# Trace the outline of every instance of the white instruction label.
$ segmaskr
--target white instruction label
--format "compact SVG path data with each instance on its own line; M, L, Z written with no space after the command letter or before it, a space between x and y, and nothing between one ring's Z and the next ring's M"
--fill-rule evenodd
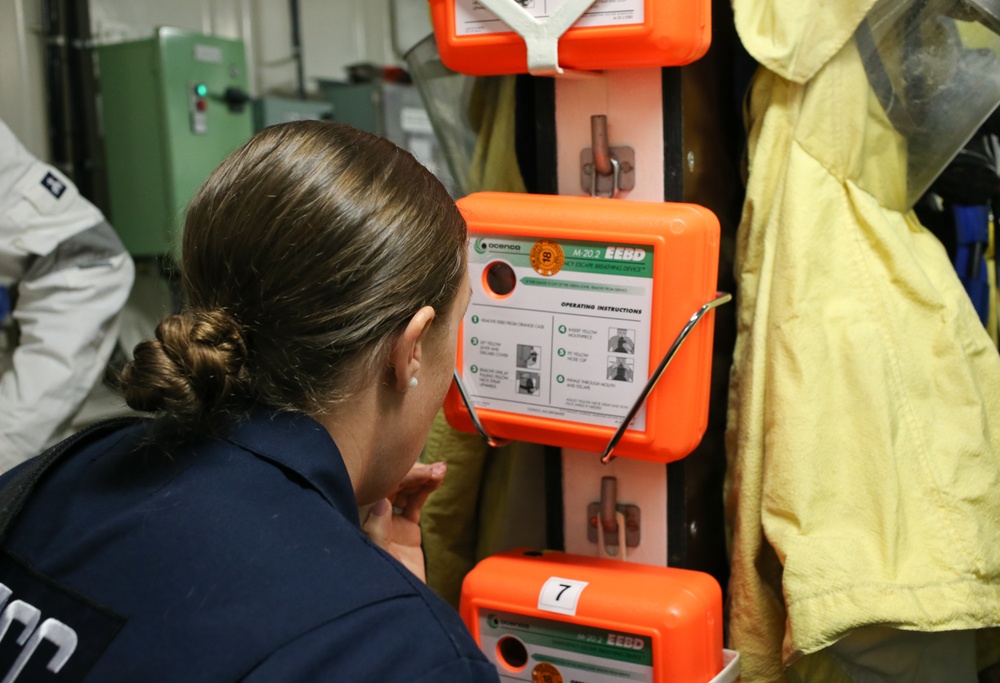
M571 28L620 25L641 24L645 21L644 12L644 0L597 0ZM456 35L461 36L511 32L510 27L476 0L455 0L455 13ZM512 0L521 5L530 15L539 20L544 21L563 4L565 0Z
M463 325L461 373L475 407L617 428L628 413L649 376L653 255L651 246L524 237L478 235L470 241L469 268L474 291ZM645 407L635 417L630 429L645 431Z
M209 63L223 63L223 51L220 47L201 44L194 45L194 60Z

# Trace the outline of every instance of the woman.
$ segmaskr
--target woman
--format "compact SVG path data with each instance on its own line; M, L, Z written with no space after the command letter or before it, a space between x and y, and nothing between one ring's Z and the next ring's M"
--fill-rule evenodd
M452 377L458 324L469 302L465 222L440 184L410 156L388 142L342 125L299 121L261 131L214 172L188 208L183 239L182 281L188 307L160 323L156 339L139 344L121 379L128 404L157 418L100 438L72 452L47 474L8 536L0 578L9 598L25 605L6 617L42 625L30 632L57 646L29 659L19 680L39 680L58 663L61 681L495 681L498 677L452 610L423 586L418 522L422 503L443 478L443 465L413 465ZM0 639L0 674L4 668L4 642Z

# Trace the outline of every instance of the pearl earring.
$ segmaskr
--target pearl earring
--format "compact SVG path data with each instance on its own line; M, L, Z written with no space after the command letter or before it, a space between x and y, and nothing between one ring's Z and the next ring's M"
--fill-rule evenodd
M409 388L413 388L417 387L419 383L418 380L415 376L412 376L409 381Z

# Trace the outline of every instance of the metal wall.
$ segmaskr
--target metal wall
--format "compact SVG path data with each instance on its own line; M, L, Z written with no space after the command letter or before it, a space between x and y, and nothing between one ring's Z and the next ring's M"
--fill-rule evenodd
M44 158L48 158L48 148L46 128L46 106L43 83L43 45L41 37L41 0L0 0L0 118L5 121L33 153Z
M115 42L148 36L157 26L166 25L228 38L242 39L246 42L251 94L295 93L296 73L292 52L289 2L267 0L89 0L91 27L96 42ZM315 90L315 78L344 79L344 66L361 60L385 64L394 63L389 26L389 0L301 0L302 45L307 90ZM44 77L41 0L0 0L0 116L37 156L49 158L46 125L46 101Z

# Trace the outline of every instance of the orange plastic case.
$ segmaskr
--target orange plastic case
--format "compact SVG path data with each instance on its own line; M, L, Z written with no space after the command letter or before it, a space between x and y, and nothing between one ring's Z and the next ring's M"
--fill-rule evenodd
M481 562L465 577L461 597L461 616L485 655L496 665L503 681L636 681L648 683L707 683L723 670L723 633L721 588L711 576L699 572L563 554L517 550L489 557Z
M595 70L683 65L702 57L709 47L711 36L711 5L709 0L597 0L584 16L560 38L558 45L560 67L580 70ZM435 35L442 62L454 71L470 75L493 75L527 72L527 52L524 40L490 12L473 0L430 0ZM525 0L522 4L538 18L545 17L557 0Z
M720 224L712 212L698 205L504 193L477 193L457 202L470 227L469 268L473 295L460 332L457 366L483 426L491 436L601 453L676 337L699 308L716 297ZM699 443L707 424L715 312L708 312L693 329L615 449L615 455L668 463L688 455ZM448 422L459 431L476 432L458 390L453 385L443 405Z

